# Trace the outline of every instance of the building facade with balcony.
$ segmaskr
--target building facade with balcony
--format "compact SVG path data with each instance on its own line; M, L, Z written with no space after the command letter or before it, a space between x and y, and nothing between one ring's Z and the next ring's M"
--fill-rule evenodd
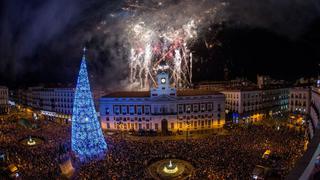
M290 88L289 93L289 111L292 113L306 115L310 113L310 107L311 91L310 87L306 86L308 87L298 87Z
M157 87L153 88L149 91L125 92L114 92L102 97L100 100L100 114L102 126L103 129L114 130L132 130L136 131L143 130L152 130L165 133L169 131L173 132L178 131L193 131L210 129L222 127L225 122L225 98L223 94L211 91L201 90L177 90L170 86L168 75L165 73L160 73L157 77Z
M280 111L286 111L288 108L288 100L289 88L273 88L267 89L247 88L247 89L244 88L240 89L236 89L226 90L220 91L225 95L226 99L225 108L229 118L235 121L237 121L241 119L245 119L253 121L260 120L264 117L270 114L276 113Z
M307 151L305 152L303 156L296 164L289 174L286 179L290 180L293 179L319 179L320 173L319 167L320 165L319 161L320 157L320 123L319 125L320 119L320 88L318 83L317 85L310 88L311 97L310 104L310 115L308 121L307 121L309 137L309 142Z
M58 118L66 120L71 120L71 118L73 107L74 91L76 91L72 88L39 88L41 89L36 89L32 91L32 96L33 100L32 107L39 110L41 114L49 118Z
M74 88L54 87L56 88L38 87L30 87L24 90L19 89L11 92L12 97L11 98L16 104L24 107L33 109L36 114L40 114L49 119L58 119L66 121L66 122L71 119L73 106L73 102L75 89Z

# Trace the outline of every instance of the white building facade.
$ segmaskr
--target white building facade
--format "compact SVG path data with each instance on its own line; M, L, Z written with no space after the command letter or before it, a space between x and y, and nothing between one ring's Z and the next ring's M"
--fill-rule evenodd
M73 106L73 102L75 90L74 88L59 88L61 87L55 88L35 87L31 87L26 90L17 90L13 98L12 99L16 101L15 103L23 106L28 108L32 108L37 114L40 114L49 119L59 119L66 122L71 120Z
M287 111L288 107L288 98L289 88L275 88L273 89L245 89L225 90L221 91L226 97L226 112L232 119L236 121L242 118L246 118L253 121L260 120L267 115L270 114L281 111Z
M169 131L173 132L178 131L193 131L204 130L222 127L225 123L225 98L223 94L210 91L192 90L177 90L172 87L170 87L168 75L165 73L160 73L157 77L157 87L153 88L149 91L137 92L115 92L101 98L100 101L100 114L102 126L103 129L112 130L132 130L136 131L143 130L152 130L165 133Z
M310 105L311 93L311 89L308 87L293 87L295 88L290 88L289 95L289 111L292 113L302 114L305 115L310 113Z

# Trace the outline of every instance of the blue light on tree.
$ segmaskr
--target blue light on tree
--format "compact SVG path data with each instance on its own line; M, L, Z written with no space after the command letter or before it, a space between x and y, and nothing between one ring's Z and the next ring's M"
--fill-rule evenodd
M86 49L84 47L84 55L83 55L76 87L74 101L73 105L72 126L72 135L71 139L72 147L72 151L76 153L80 158L80 159L84 161L92 159L99 157L104 154L107 149L107 145L104 138L99 121L98 120L94 106L88 76L85 53Z

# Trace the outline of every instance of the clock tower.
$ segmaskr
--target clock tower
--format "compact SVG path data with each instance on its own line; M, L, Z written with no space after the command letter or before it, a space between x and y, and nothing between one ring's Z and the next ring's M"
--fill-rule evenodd
M175 88L170 86L170 83L168 74L164 72L162 72L157 75L157 87L151 88L151 97L159 96L163 95L172 96L176 96L176 90Z

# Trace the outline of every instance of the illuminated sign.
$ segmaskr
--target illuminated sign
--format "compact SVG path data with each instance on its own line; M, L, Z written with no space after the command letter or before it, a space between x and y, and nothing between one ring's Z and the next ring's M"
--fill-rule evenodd
M55 117L58 117L57 113L48 111L45 111L41 110L41 114L43 115Z

